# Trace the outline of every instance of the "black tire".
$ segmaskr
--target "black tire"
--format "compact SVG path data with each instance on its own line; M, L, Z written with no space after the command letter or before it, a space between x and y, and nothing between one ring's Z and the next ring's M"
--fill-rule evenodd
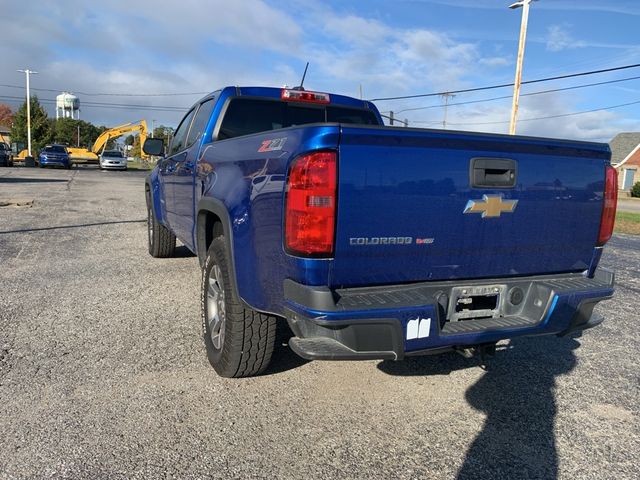
M164 226L158 222L154 215L153 210L150 204L150 200L147 193L147 207L148 217L147 221L148 239L148 250L151 256L157 258L166 258L171 257L174 255L176 244L176 238L174 234Z
M209 362L220 376L234 378L253 376L262 373L268 366L274 349L276 333L276 317L258 312L245 307L239 298L232 280L226 246L224 237L216 237L210 245L202 272L201 295L201 311L204 341ZM217 283L222 296L222 303L215 302L212 292L216 290L212 285L213 277L219 276ZM215 309L222 313L221 322L216 323L212 317Z

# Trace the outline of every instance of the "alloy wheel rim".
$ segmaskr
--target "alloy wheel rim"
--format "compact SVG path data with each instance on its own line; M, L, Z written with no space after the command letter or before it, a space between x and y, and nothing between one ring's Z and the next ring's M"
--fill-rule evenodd
M209 327L211 340L215 349L220 350L224 341L225 325L225 294L222 279L222 275L220 267L214 263L209 273L207 291L207 319Z

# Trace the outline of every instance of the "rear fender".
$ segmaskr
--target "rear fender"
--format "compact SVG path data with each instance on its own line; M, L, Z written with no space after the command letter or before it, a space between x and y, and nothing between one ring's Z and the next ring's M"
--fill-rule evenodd
M145 179L146 189L149 193L149 197L145 200L150 203L153 210L154 216L159 223L165 226L167 225L165 212L162 207L162 203L160 200L162 193L161 187L157 177L157 174L154 169Z
M254 309L243 298L238 284L236 272L236 265L233 244L233 232L231 225L230 214L223 202L215 198L203 197L198 203L197 209L196 226L196 251L201 269L205 263L208 247L213 239L220 234L224 235L226 252L229 263L231 276L231 280L240 299L245 306ZM216 232L216 225L207 225L207 220L208 214L214 214L223 230Z
M207 230L214 226L207 227L207 219L208 213L214 214L217 218L222 227L222 233L225 237L228 251L228 256L231 260L233 276L235 281L235 270L232 245L233 241L233 235L229 213L223 203L219 199L205 197L200 199L197 209L196 232L196 251L200 266L203 267L206 258L208 246L212 237L212 232Z

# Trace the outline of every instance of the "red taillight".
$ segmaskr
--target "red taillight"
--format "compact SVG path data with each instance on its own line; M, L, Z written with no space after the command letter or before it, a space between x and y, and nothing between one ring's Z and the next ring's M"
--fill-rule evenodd
M602 213L599 233L598 238L598 246L602 246L611 238L613 231L615 219L617 203L618 186L617 183L617 171L612 166L606 166L606 174L604 192L604 207Z
M295 159L290 169L288 179L285 212L285 245L287 252L297 255L324 257L329 256L333 253L334 245L337 174L337 156L335 152L324 151L307 154Z
M282 89L281 94L281 99L285 100L294 101L325 104L330 103L330 98L329 94L325 93L314 92L302 90L288 89Z

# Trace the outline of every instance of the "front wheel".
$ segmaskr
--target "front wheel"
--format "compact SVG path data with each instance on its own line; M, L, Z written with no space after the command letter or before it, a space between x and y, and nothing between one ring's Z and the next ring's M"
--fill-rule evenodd
M260 374L266 369L271 359L275 343L276 327L276 317L255 311L244 306L238 296L231 275L224 237L218 237L211 243L202 272L201 295L201 309L204 341L209 361L218 374L224 377L246 377Z
M172 232L163 225L158 222L154 214L149 198L147 198L147 207L148 217L147 221L148 239L148 250L151 255L156 258L167 258L174 255L176 244L176 237Z

